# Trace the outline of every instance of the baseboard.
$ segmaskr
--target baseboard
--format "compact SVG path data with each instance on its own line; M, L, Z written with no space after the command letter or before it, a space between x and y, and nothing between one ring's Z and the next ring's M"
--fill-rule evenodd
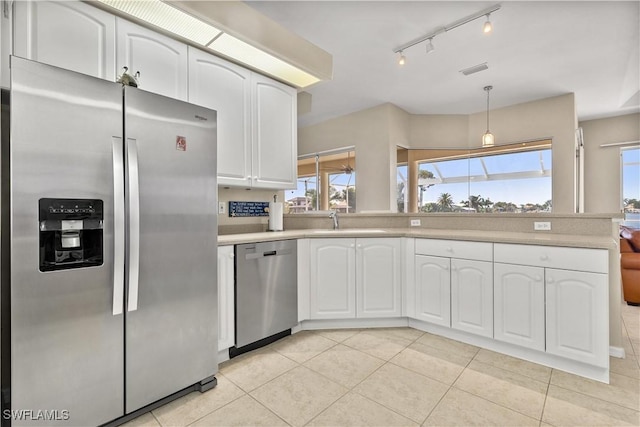
M610 356L623 359L626 357L625 353L625 349L621 347L610 346L609 348L609 352Z

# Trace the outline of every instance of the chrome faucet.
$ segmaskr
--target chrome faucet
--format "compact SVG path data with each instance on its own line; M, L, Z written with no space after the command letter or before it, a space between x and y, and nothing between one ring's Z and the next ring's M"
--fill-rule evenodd
M333 219L333 229L335 230L339 229L339 220L337 211L331 211L329 215L329 217Z

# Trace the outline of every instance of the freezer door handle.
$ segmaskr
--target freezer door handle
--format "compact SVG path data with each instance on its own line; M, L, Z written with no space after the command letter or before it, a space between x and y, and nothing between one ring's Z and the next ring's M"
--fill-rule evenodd
M127 311L131 312L137 310L138 306L138 290L139 268L139 239L140 235L139 206L138 154L137 141L131 138L127 138L127 163L129 219L128 250L128 306Z
M114 225L113 229L114 237L113 242L114 246L113 263L113 316L122 314L123 310L124 288L125 227L124 165L122 138L113 136L112 141L113 165L113 180L114 190L113 197Z

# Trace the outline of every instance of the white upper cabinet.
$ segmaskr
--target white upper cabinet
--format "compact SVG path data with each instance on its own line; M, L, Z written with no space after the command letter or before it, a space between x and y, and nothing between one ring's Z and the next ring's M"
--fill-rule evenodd
M252 186L256 188L283 189L296 188L297 174L297 93L295 89L263 76L253 73L252 78L253 104L253 141Z
M188 66L187 45L130 22L123 19L117 19L117 69L120 74L124 66L128 67L131 74L140 73L139 87L144 90L176 99L187 101L187 72Z
M251 72L222 59L195 48L189 47L189 101L217 111L218 151L217 173L219 185L243 186L247 187L251 186L251 129L250 116L251 94Z
M356 240L356 314L357 318L374 317L399 317L402 313L402 286L401 257L401 240L396 238L365 238Z
M115 17L101 10L82 2L66 1L59 2L37 1L16 1L15 5L14 24L14 55L108 80L115 81L116 77L115 54Z

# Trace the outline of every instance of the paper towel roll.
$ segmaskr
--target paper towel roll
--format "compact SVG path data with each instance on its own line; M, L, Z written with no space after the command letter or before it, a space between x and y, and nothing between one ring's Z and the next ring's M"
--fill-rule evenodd
M283 231L283 202L269 202L269 212L268 231Z

